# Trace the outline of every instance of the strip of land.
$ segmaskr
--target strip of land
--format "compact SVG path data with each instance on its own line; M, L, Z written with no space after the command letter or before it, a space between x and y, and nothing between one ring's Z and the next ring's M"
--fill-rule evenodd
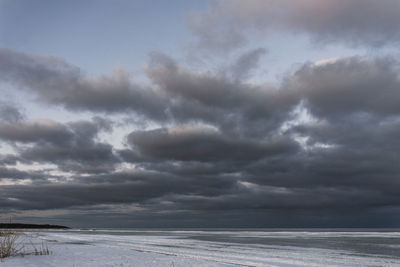
M60 225L41 224L35 224L17 223L0 223L0 229L70 229L69 227Z

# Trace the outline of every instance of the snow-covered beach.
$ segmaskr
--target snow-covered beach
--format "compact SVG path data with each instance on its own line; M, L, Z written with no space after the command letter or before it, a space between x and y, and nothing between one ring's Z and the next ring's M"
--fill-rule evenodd
M0 266L123 266L271 266L400 266L400 232L390 231L284 231L241 230L71 230L64 231L30 231L22 239L28 249L32 244L39 247L44 244L51 250L51 255L15 257L3 259Z

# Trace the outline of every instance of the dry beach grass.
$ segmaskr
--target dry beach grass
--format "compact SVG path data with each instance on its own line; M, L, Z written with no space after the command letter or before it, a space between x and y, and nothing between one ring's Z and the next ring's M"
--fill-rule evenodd
M15 232L5 230L7 231L0 231L0 260L5 258L15 256L38 255L48 255L52 253L43 242L40 247L35 246L31 241L30 244L30 249L28 250L24 243L24 241L21 237L25 235L24 233L20 232Z
M9 231L1 231L0 234L0 258L5 258L7 257L19 255L22 251L23 247L24 246L17 241L20 237L20 233L13 232Z

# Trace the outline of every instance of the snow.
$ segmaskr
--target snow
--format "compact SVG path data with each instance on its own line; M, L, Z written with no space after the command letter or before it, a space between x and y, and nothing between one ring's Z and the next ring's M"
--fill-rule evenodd
M223 241L212 241L206 238L192 238L193 236L202 237L213 235L251 238L262 237L284 240L289 239L315 238L346 237L358 238L367 237L388 238L399 237L400 233L339 233L275 232L248 232L242 231L234 232L178 231L156 231L108 232L50 231L29 232L23 239L26 251L32 250L32 245L38 248L43 244L49 248L52 254L37 256L33 255L3 259L0 266L10 267L29 266L135 266L161 266L165 267L216 266L400 266L400 258L395 256L374 254L367 254L341 248L331 249L312 247L307 247L307 239L304 246L246 243ZM398 244L391 244L392 249L399 249Z

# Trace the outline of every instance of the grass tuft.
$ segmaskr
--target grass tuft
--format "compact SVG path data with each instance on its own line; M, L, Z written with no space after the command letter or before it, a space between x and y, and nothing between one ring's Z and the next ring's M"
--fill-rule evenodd
M0 260L9 257L16 256L39 255L50 255L51 253L47 246L43 243L38 247L36 246L30 241L32 249L26 251L24 244L22 239L21 241L21 236L25 234L19 232L5 231L0 231Z
M5 258L7 257L19 255L22 251L23 250L23 246L21 243L17 242L20 236L20 234L15 232L5 231L1 231L0 234L0 258Z
M29 253L25 253L25 255L50 255L51 253L52 252L48 249L47 245L46 245L42 242L41 246L38 248L34 245L31 243L32 247L33 247L33 251Z

